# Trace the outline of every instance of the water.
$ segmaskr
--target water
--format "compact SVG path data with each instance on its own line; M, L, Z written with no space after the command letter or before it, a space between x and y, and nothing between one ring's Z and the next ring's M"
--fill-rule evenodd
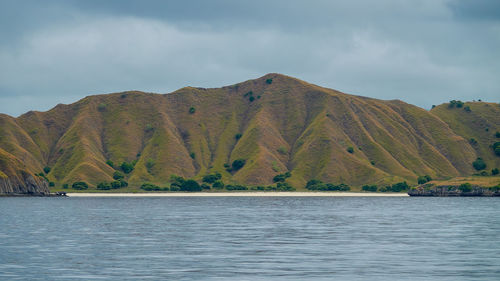
M241 197L183 197L179 198L0 198L0 280L126 280L130 279L151 280L456 280L500 280L500 198L381 198L359 197L349 198Z

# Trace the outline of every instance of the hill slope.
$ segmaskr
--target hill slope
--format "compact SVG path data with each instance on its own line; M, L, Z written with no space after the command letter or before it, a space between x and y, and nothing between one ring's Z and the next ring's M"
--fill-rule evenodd
M284 75L269 74L261 78L222 88L210 89L186 87L172 93L163 95L138 92L129 92L90 96L70 105L59 105L46 112L29 112L17 118L0 115L0 147L21 161L30 173L40 173L45 166L52 167L47 178L57 183L70 183L81 180L94 184L103 181L111 181L114 170L122 162L136 162L134 170L126 177L129 182L136 185L145 182L165 184L172 174L198 179L209 173L220 172L225 182L251 185L270 184L276 174L290 171L293 175L288 181L299 189L312 178L335 183L345 183L356 186L368 183L386 184L404 180L414 182L419 175L429 174L436 179L470 174L474 172L471 164L478 156L489 153L487 149L478 149L468 142L468 130L476 131L467 124L457 127L453 125L459 116L439 114L439 107L430 112L400 101L385 101L350 95L313 85ZM224 165L237 159L243 159L247 162L239 171L227 172ZM492 114L481 117L490 122L491 132L498 130L498 105ZM498 159L484 157L498 166ZM115 163L114 168L108 165L107 160ZM478 134L482 148L483 136Z

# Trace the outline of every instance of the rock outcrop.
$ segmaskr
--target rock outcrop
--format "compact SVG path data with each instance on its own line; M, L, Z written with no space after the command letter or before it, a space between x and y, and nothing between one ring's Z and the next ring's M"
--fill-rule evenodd
M20 176L9 177L9 176L4 177L0 177L0 195L20 195L18 194L27 195L49 195L49 190L47 182L38 178L37 176L34 176L24 171L22 171Z
M432 184L425 184L411 189L408 193L410 196L431 197L455 197L459 196L464 197L470 197L474 196L487 197L500 196L500 185L489 187L476 186L466 183L459 186L452 185L436 186Z
M36 195L38 196L49 195L49 191L48 184L46 180L27 171L26 170L22 163L9 153L4 150L0 149L0 195Z

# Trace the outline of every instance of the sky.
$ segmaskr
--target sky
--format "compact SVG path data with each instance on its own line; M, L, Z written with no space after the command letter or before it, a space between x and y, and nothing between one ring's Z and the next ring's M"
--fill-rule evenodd
M30 110L45 111L60 103L71 103L89 95L135 90L159 93L169 93L185 86L206 87L220 87L260 77L268 73L282 73L322 86L353 94L383 99L398 99L426 108L454 99L500 102L500 0L379 0L375 1L291 0L197 0L173 1L163 0L121 1L69 0L0 0L0 113L18 116Z

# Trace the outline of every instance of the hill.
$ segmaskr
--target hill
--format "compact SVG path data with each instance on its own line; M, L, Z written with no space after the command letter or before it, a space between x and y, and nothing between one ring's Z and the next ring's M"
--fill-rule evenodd
M349 184L357 188L366 183L382 185L402 181L416 182L417 176L426 175L439 179L470 175L476 172L471 164L478 156L486 160L489 167L500 166L499 158L487 147L493 140L490 135L499 130L499 106L494 104L476 103L470 105L472 111L467 115L456 113L442 105L430 111L396 100L386 101L351 95L313 85L297 79L278 74L269 74L260 78L225 87L211 89L188 87L163 95L133 91L129 92L90 96L70 105L59 105L46 112L29 112L17 118L0 114L0 147L24 165L29 173L40 174L45 167L49 168L46 177L57 185L79 181L89 182L92 189L99 182L112 181L114 172L124 163L134 170L124 176L132 188L146 182L166 186L172 174L199 180L206 174L220 173L225 183L252 185L269 185L277 174L291 172L291 177L286 181L301 190L309 179L319 179L325 182ZM228 169L235 160L245 160L241 169ZM476 122L486 122L489 129L489 136ZM477 145L470 142L471 136L477 140ZM5 174L5 166L0 166L0 170Z

